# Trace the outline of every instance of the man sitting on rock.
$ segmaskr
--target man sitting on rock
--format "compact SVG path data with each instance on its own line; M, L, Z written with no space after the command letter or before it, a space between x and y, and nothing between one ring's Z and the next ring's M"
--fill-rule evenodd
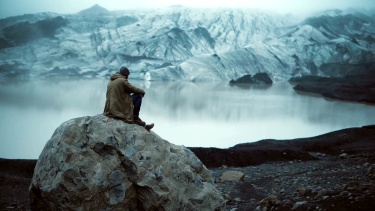
M127 123L133 124L134 123L146 128L149 132L154 126L153 122L152 124L147 124L139 118L139 114L142 102L142 98L145 96L145 91L132 85L128 82L128 78L130 74L129 69L124 66L120 68L120 71L114 74L110 77L110 81L107 86L106 101L104 111L104 115L113 118L120 119Z

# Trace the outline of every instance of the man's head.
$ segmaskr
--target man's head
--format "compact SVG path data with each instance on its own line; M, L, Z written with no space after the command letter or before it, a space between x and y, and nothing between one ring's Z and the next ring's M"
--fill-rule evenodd
M128 77L130 75L130 71L128 70L129 69L124 66L123 65L120 69L120 74L126 77Z

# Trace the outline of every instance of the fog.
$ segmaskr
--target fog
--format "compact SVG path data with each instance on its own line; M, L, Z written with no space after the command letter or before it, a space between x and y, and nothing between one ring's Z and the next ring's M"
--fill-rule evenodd
M192 7L221 7L244 8L252 8L276 11L282 13L291 13L304 14L327 9L346 9L350 8L363 9L374 9L375 5L373 0L329 0L331 1L323 0L261 0L242 0L220 1L183 0L165 0L161 1L147 0L129 1L131 0L87 0L83 1L71 0L55 0L51 1L39 0L0 0L0 18L11 16L42 12L52 12L62 14L67 14L76 13L84 9L87 9L95 4L99 4L109 10L119 10L139 8L154 8L165 7L173 5L182 5Z
M361 126L374 123L375 107L367 105L326 100L321 97L297 94L289 83L280 83L268 86L231 87L227 83L201 84L174 82L148 82L131 80L132 83L146 90L145 96L140 115L143 120L155 123L154 132L164 139L176 145L226 148L241 143L251 142L269 138L278 139L296 138L314 136L344 128ZM72 80L38 80L26 82L12 82L0 84L0 158L21 158L36 159L58 126L69 119L85 116L90 116L101 114L104 108L106 87L108 81L104 79L86 80L70 79Z

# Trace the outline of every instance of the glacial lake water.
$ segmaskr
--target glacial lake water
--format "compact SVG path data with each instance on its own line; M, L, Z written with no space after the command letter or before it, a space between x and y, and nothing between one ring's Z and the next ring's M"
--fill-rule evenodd
M331 100L312 95L302 95L294 91L292 85L288 83L277 83L271 86L256 86L242 87L230 86L226 83L202 83L198 84L181 82L150 82L130 80L130 82L146 91L140 115L144 121L156 123L153 131L166 140L172 143L189 147L209 147L226 148L241 143L252 142L264 139L288 139L314 136L344 128L375 124L375 106ZM9 81L0 83L0 158L25 159L37 159L45 144L59 125L67 120L78 117L96 115L102 113L105 101L106 88L108 79L76 80L70 80L40 80L24 82Z

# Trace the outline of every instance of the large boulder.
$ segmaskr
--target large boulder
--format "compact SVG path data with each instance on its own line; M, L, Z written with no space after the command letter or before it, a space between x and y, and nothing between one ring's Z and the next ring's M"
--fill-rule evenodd
M148 132L140 126L109 118L103 115L98 115L91 117L83 117L70 120L58 127L42 151L35 168L29 192L30 205L32 210L211 210L220 209L224 200L213 184L213 178L210 172L190 150L182 146L173 145L152 132Z

